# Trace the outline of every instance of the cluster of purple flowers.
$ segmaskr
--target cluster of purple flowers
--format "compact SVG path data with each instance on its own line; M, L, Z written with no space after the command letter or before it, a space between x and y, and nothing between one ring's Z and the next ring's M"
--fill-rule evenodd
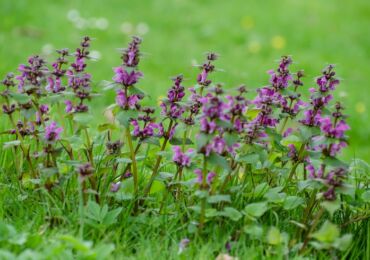
M75 95L75 96L79 101L75 104L70 100L65 100L66 109L65 109L67 113L74 113L87 112L89 108L83 101L91 99L91 75L85 72L86 65L85 61L88 57L91 38L85 36L82 42L81 41L80 47L76 49L75 55L75 61L71 64L71 68L66 71L65 74L68 78L68 87L71 88ZM66 52L61 52L62 57L59 62L52 64L59 67L55 70L57 75L64 74L60 68L61 64L65 64L64 57Z
M137 67L140 60L140 55L139 46L141 42L141 39L137 37L133 37L133 38L127 49L124 50L121 58L123 62L122 66L114 68L114 72L115 74L113 78L114 82L121 85L123 87L117 91L116 102L118 106L125 110L134 109L139 110L140 107L138 103L143 97L142 95L138 94L129 94L130 87L133 87L143 75L140 71L137 70Z
M59 140L60 140L61 136L60 137L62 130L63 132L63 128L59 127L58 127L56 122L51 122L50 124L45 127L45 135L44 135L46 142L51 144Z
M209 171L206 175L206 183L209 187L213 183L215 176L216 178L216 173L211 171ZM196 182L200 185L204 184L203 183L203 173L201 169L195 169L194 172L197 176ZM207 187L202 187L205 188Z
M181 148L178 146L174 146L172 147L174 154L172 158L172 159L178 167L189 167L191 164L191 160L190 155L193 151L193 149L188 149L186 153L184 152L182 152Z
M28 65L23 64L19 65L18 69L22 74L15 77L18 81L18 93L25 93L28 95L36 94L37 95L42 95L42 90L41 86L44 81L45 76L48 71L47 67L45 65L46 61L37 55L29 58L28 61Z
M182 74L172 79L174 83L174 84L170 89L167 94L167 100L163 101L160 105L162 109L162 115L168 117L173 120L180 118L185 111L184 107L180 104L180 103L185 95L185 89L181 84L183 80Z
M58 59L52 64L53 70L51 74L48 78L48 85L46 86L46 90L53 93L59 93L65 90L66 89L62 84L62 79L65 75L67 71L67 70L63 69L62 66L68 64L67 55L68 57L68 51L67 49L64 49L60 50L56 50L59 55Z

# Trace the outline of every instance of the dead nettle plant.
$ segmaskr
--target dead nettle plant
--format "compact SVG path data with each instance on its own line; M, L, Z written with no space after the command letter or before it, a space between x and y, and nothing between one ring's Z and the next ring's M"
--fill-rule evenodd
M179 214L191 233L197 230L204 233L214 221L235 221L235 241L241 232L270 245L283 245L304 254L309 244L318 249L342 250L350 241L350 235L340 236L338 225L357 215L356 210L348 211L350 203L355 197L352 182L348 178L350 166L338 159L340 152L348 143L346 133L349 129L341 102L333 102L333 93L340 82L332 65L327 66L317 78L314 86L308 89L303 84L304 71L291 72L292 57L283 56L275 70L269 71L270 81L266 86L258 88L255 98L248 98L251 93L244 85L229 90L211 80L218 56L212 52L208 54L192 87L185 87L184 77L180 75L174 77L165 97L160 102L160 111L140 104L147 95L138 86L143 74L139 68L141 56L140 47L141 39L134 37L126 49L121 50L121 64L114 68L113 82L105 82L97 92L93 91L91 74L87 72L91 39L85 36L79 47L73 53L66 49L58 50L58 58L49 66L41 56L31 56L27 63L19 66L17 75L8 74L2 82L2 111L9 121L10 128L2 133L10 136L3 148L12 153L13 163L8 167L14 167L21 186L29 190L45 190L57 201L80 201L81 218L84 218L83 207L123 205L127 213L135 215L145 212L152 214ZM115 102L105 110L109 120L90 114L89 101L95 96L115 91ZM287 218L282 225L264 226L264 221L282 210ZM288 221L295 231L289 235L279 231ZM289 218L290 211L299 212L298 217ZM317 227L322 224L323 214L328 219L317 232ZM91 122L103 120L94 130ZM307 101L301 94L309 92ZM346 216L342 218L334 217L334 213ZM330 236L328 230L334 230L335 236Z

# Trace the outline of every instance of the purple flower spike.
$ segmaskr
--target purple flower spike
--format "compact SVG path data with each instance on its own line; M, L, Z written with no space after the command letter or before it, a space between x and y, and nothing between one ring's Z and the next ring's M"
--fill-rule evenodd
M180 167L189 167L191 163L190 157L186 154L182 152L180 146L173 146L173 150L174 154L172 160ZM190 152L188 149L188 153Z
M56 122L52 122L47 126L45 128L45 137L46 141L52 143L58 140L60 140L60 135L63 130L63 128L57 126Z

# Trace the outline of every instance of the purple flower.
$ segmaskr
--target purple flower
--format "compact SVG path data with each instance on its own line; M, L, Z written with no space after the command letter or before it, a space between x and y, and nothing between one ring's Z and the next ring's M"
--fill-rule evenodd
M190 157L186 154L182 152L180 146L173 146L173 150L174 154L172 158L175 163L180 167L189 167L191 163ZM191 152L191 149L189 152L189 149L187 153Z
M121 107L122 108L127 108L135 109L138 103L138 102L142 97L138 95L132 95L127 98L124 91L122 90L118 90L117 92L116 101L117 105Z
M47 141L52 143L58 140L60 140L60 135L63 130L63 128L57 126L56 122L52 122L47 126L45 128L45 138Z
M117 83L124 85L126 87L132 86L133 85L137 83L138 81L143 75L141 72L139 72L132 70L129 73L125 68L121 67L117 67L115 68L114 69L115 75L113 78L113 80Z
M78 166L78 172L80 176L80 180L83 181L87 178L93 174L95 169L92 167L91 163L87 162L89 163L80 164L82 165Z
M65 100L64 102L66 106L65 111L67 112L65 113L69 113L73 112L74 108L72 102L69 100Z
M121 182L116 182L118 183L112 183L110 189L110 191L114 193L117 192L118 192L119 188L120 188Z
M179 244L179 249L178 254L180 254L185 250L188 245L189 245L190 241L188 238L185 238L181 240Z
M140 56L139 46L141 42L141 39L138 37L134 36L127 49L125 49L122 55L123 64L128 67L135 67L138 65Z
M205 63L201 66L202 71L201 72L197 77L197 83L203 86L208 86L210 85L212 81L209 79L208 78L209 73L213 72L214 70L214 66L211 62L217 59L217 55L213 53L209 53L211 54L207 54L207 59Z
M329 137L335 138L339 139L344 137L344 133L351 128L346 124L344 120L339 121L334 128L330 118L328 117L324 117L326 118L322 118L320 122L321 124L321 130Z
M196 182L199 184L202 184L203 182L203 174L201 169L195 169L194 172L197 176ZM216 175L214 172L208 172L206 176L206 181L209 187L211 185Z

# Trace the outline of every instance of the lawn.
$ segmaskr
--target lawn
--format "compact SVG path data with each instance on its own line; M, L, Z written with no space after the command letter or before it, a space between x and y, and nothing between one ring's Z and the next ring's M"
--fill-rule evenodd
M268 84L268 75L261 72L271 69L271 65L283 55L292 55L295 69L304 69L307 76L305 83L307 89L313 86L313 80L327 64L336 64L338 75L343 81L337 94L346 106L350 127L350 146L345 153L345 159L360 158L370 161L369 149L370 141L370 122L368 112L370 108L370 101L368 97L370 76L369 72L370 48L369 28L370 24L370 2L365 0L347 1L321 1L317 0L309 1L284 0L280 1L187 1L183 0L169 1L159 0L151 1L100 1L96 0L84 1L28 1L24 0L10 1L0 0L0 73L3 77L7 72L16 70L18 64L25 62L29 55L34 54L54 55L49 52L55 48L74 48L81 36L88 35L94 38L92 49L98 52L99 60L90 64L89 69L94 75L94 82L98 84L102 80L109 80L113 77L112 67L119 65L119 55L113 55L116 49L124 47L130 35L137 34L144 38L143 48L144 58L141 67L146 76L139 85L152 95L154 102L170 84L169 78L182 72L187 80L184 84L191 86L198 71L192 65L201 63L204 52L213 51L219 53L221 57L217 63L217 68L222 68L222 72L215 74L216 81L227 82L226 89L245 84L251 89ZM111 103L112 99L98 100L99 108ZM97 84L96 91L100 90Z

